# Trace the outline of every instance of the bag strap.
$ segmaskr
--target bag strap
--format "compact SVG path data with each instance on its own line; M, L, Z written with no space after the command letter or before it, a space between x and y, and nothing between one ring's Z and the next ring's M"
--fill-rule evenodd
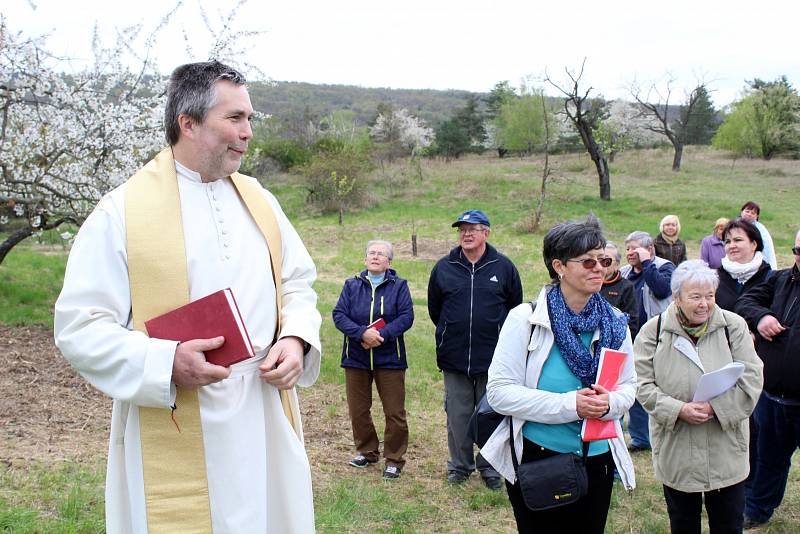
M514 442L513 419L509 419L510 440L509 440L514 471L516 476L518 472L518 462L515 451ZM585 460L588 455L589 446L589 442L583 442L582 458ZM535 330L535 325L532 323L529 341L529 346ZM531 301L530 304L532 314L536 308L536 301ZM530 353L526 351L526 368L527 366L527 358ZM659 327L660 329L660 322Z

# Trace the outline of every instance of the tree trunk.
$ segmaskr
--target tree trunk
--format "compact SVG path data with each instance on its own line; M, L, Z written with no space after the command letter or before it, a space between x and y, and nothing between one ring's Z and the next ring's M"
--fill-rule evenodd
M417 257L418 253L417 236L416 230L414 230L412 234L412 255L413 257Z
M343 225L344 215L344 208L342 207L339 208L338 219L338 223L340 226Z
M674 156L672 166L672 170L679 173L681 164L683 149L683 144L679 142L673 142L674 150Z
M25 239L29 237L33 234L34 230L33 228L28 226L14 232L6 238L6 240L0 244L0 265L2 264L5 258L12 248Z
M0 265L2 264L5 258L12 248L27 238L31 236L34 232L42 230L50 230L56 228L62 224L68 222L79 226L79 222L75 219L71 217L63 217L51 223L47 223L38 228L28 226L13 233L2 243L0 243Z
M591 126L582 120L574 121L574 122L585 148L589 154L595 165L598 174L600 194L600 198L607 201L611 200L610 174L607 162L595 140L591 131Z

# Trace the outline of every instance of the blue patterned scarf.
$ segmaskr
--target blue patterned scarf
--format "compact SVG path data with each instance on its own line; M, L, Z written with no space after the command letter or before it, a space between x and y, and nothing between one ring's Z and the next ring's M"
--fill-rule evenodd
M568 367L585 387L595 383L600 352L603 347L618 349L625 340L627 321L625 317L616 317L611 305L598 294L593 294L580 314L576 315L566 304L559 285L557 285L547 293L548 310L555 341ZM590 354L589 349L581 343L580 334L595 331L599 326L600 336L595 348L595 355Z

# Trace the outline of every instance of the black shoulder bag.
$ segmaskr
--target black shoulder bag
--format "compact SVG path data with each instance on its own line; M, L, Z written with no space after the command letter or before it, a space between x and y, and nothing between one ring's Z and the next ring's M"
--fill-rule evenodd
M513 425L509 424L512 461L523 499L527 508L533 511L539 511L566 505L573 503L588 493L588 477L585 466L585 460L588 453L589 443L584 441L582 457L571 453L559 453L546 458L518 465L514 444Z
M467 430L467 437L480 448L482 448L506 416L495 412L488 402L486 394L484 393L477 405L475 410L470 419ZM531 312L535 311L536 301L529 302L531 308ZM535 326L531 325L531 333L529 343L532 338ZM527 352L526 354L526 363L527 361Z

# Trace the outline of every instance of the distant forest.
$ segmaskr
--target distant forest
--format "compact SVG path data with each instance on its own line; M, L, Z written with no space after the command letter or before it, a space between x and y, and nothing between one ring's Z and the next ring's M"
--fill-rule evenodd
M318 119L338 110L348 110L354 112L354 119L361 124L368 124L375 121L379 104L389 104L395 109L406 109L432 126L450 118L456 110L462 108L467 97L475 94L480 100L489 93L473 93L461 90L367 88L344 85L321 85L299 82L277 82L270 84L256 82L247 84L254 108L258 111L283 118L293 118L304 117L310 119Z

